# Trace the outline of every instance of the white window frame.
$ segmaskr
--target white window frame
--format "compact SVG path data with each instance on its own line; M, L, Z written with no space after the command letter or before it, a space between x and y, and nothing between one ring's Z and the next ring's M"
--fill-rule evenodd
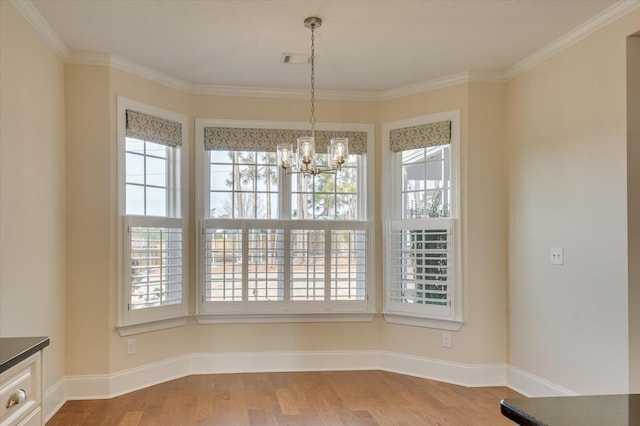
M364 167L359 174L360 182L367 181L366 190L359 194L359 208L367 218L362 221L357 221L358 227L364 227L367 235L366 290L366 300L358 302L348 301L326 301L322 303L310 301L238 302L204 302L204 293L203 236L206 228L217 221L226 220L231 224L236 223L245 230L248 226L257 227L282 226L286 232L304 222L313 222L310 226L325 229L330 233L332 229L343 229L354 221L324 220L298 221L289 219L286 213L280 219L211 219L206 215L208 202L205 197L209 197L209 180L207 175L209 168L209 159L204 142L204 128L212 127L308 130L309 122L284 122L196 118L195 123L196 163L196 207L197 215L196 248L197 252L196 263L197 278L196 297L196 320L200 323L300 322L372 321L376 312L375 292L376 284L375 245L375 153L374 124L333 123L316 123L316 130L339 131L362 131L367 133L367 152L364 156ZM290 197L279 200L282 212L290 212ZM282 186L289 187L289 179L279 179L278 184L282 193ZM285 261L285 274L288 269ZM289 281L285 278L285 287Z
M117 145L118 159L117 163L118 187L118 307L116 328L121 336L184 325L188 318L188 254L189 250L188 229L189 218L188 199L188 120L187 116L122 97L117 97ZM153 216L126 215L126 168L125 161L126 127L126 110L131 110L152 116L180 123L182 127L182 143L179 148L179 160L172 154L167 158L174 166L169 171L169 177L172 182L172 189L167 196L177 217L165 216L161 217ZM130 238L129 231L131 226L182 228L182 303L133 310L129 309L130 297ZM179 167L179 180L175 174L175 165Z
M382 207L381 211L383 228L382 238L383 246L383 294L383 314L386 321L391 323L451 330L459 330L463 323L463 302L462 297L463 279L462 275L460 189L461 164L460 159L460 110L453 110L397 121L382 123L382 150L384 161L382 169ZM402 205L401 194L402 176L401 152L395 153L390 150L390 134L392 130L433 123L451 121L451 205L448 218L402 219L401 213ZM448 294L450 302L447 310L433 305L393 302L391 296L391 265L391 234L394 230L418 228L422 222L423 229L447 229L449 236L449 254L450 252Z

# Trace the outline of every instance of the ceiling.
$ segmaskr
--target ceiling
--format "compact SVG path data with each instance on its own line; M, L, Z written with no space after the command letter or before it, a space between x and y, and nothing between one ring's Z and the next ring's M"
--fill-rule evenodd
M311 33L302 23L307 16L317 16L323 19L323 26L316 30L316 88L323 90L379 92L423 83L470 71L503 72L615 5L615 0L318 0L63 0L30 0L34 7L69 51L110 54L194 85L206 85L282 89L300 89L309 87L310 66L306 65L281 64L282 53L309 54Z

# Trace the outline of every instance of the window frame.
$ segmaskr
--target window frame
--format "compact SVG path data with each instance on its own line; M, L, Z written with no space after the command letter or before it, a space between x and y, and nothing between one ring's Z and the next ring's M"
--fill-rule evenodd
M189 261L189 242L188 227L189 221L188 192L188 117L183 115L119 96L117 100L117 168L118 218L117 222L118 234L118 292L117 296L118 304L116 328L121 336L183 325L187 323L189 299L189 282L188 277ZM167 204L172 206L165 216L127 215L126 208L126 113L127 109L181 124L182 142L177 148L179 152L167 152L167 174L170 182L167 197ZM129 309L130 297L130 275L129 270L130 240L129 231L131 226L180 228L182 232L182 297L180 303L133 310Z
M196 118L195 123L196 162L195 179L195 194L197 223L196 236L196 268L197 274L196 297L196 320L200 323L292 322L372 321L376 313L375 290L376 286L375 243L375 195L374 191L375 151L374 124L334 123L316 123L316 130L339 131L361 131L367 133L367 152L363 156L364 166L359 174L359 183L367 182L366 188L360 192L358 201L360 210L365 218L360 221L334 220L296 220L290 218L292 179L278 179L278 191L280 195L285 190L287 195L279 197L281 212L287 212L277 219L210 219L207 215L205 197L209 197L209 155L205 149L204 136L204 128L209 127L308 130L309 122L240 120ZM311 301L233 302L238 307L214 308L216 302L204 302L204 271L203 242L205 229L211 222L223 221L236 222L244 229L249 224L272 223L284 227L285 231L295 227L304 222L315 222L314 227L326 228L326 222L331 222L340 229L341 223L357 222L360 226L364 226L367 237L366 249L367 253L365 286L366 298L355 310L351 301L345 302L326 300L322 303ZM249 309L248 303L263 304L264 309ZM284 271L286 275L289 270L285 261Z
M381 177L383 183L381 196L382 202L381 214L383 227L382 237L383 251L383 315L386 322L400 324L450 330L459 330L463 323L463 290L461 235L462 222L460 186L461 180L460 139L460 109L395 121L382 123L382 152L384 158ZM450 159L451 193L449 217L443 218L402 219L402 213L402 173L402 151L394 152L390 150L390 131L397 129L440 122L451 121ZM450 236L448 241L451 256L449 270L448 296L450 301L449 312L444 312L440 307L423 304L402 303L392 301L391 292L391 257L390 252L392 240L392 229L407 229L423 222L426 229L434 229L434 225L440 229L447 229Z

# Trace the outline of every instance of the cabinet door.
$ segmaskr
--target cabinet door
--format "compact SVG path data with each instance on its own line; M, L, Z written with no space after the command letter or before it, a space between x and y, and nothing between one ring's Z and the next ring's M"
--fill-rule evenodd
M42 416L41 407L38 406L36 410L35 410L25 419L17 426L40 426L42 425L41 416Z
M39 409L41 402L41 354L38 352L0 374L0 426L13 426L17 424L23 424L26 419L31 419L34 411ZM41 423L41 414L37 414L36 418L37 424ZM10 399L14 402L9 403Z

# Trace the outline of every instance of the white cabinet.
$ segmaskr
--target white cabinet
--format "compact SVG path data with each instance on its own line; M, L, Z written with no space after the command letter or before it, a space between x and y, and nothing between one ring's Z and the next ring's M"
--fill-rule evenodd
M41 350L32 355L0 374L0 426L29 425L43 425L42 410L42 359Z

